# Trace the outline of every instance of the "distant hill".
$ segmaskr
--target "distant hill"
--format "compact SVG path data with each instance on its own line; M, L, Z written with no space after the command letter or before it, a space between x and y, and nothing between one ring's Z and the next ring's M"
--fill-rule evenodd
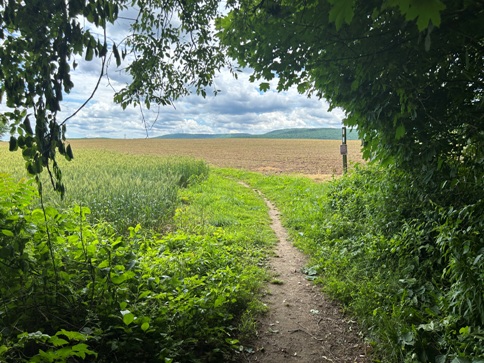
M245 134L246 133L227 134L201 134L179 133L175 133L177 134L173 134L163 135L155 138L168 139L204 139L227 138L251 138L257 135Z
M264 134L257 135L245 133L227 134L197 134L181 133L165 135L157 137L163 139L204 139L227 138L258 138L281 139L315 139L336 140L340 140L342 137L342 133L341 129L329 128L294 128L292 129L285 129L272 131ZM347 140L354 140L358 139L358 135L356 131L347 130Z

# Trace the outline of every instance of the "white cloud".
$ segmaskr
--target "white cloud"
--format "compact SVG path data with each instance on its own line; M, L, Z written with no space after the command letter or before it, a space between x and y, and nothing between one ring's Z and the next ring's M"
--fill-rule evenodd
M192 133L225 133L244 132L258 134L278 129L309 127L340 127L345 114L340 110L328 111L328 105L326 101L300 95L295 88L279 93L275 91L276 80L270 81L272 89L265 93L261 93L257 83L250 83L248 70L238 74L237 80L226 70L217 75L214 87L222 92L215 97L209 94L205 99L196 95L192 95L175 102L175 107L154 107L150 110L129 107L125 110L113 102L114 90L120 90L129 80L129 76L114 67L114 60L108 72L110 80L105 77L101 80L99 87L90 103L67 123L68 137L74 138L82 137L142 138L147 136L143 120L149 125L156 121L149 131L149 138L166 134L183 132ZM76 61L80 64L72 74L72 80L75 86L69 95L65 95L59 121L70 115L91 95L99 76L101 65L99 59L88 63L77 57ZM108 37L118 43L128 34L129 20L121 20L118 25L110 27ZM134 11L122 13L128 18L133 17ZM0 111L5 108L0 104Z
M258 134L282 128L341 127L341 121L344 115L339 109L328 113L328 104L323 100L311 99L297 93L295 89L280 93L271 90L261 94L256 84L250 83L246 75L242 75L236 80L225 70L218 76L216 88L223 91L216 96L208 95L205 99L199 96L192 95L175 102L175 107L154 107L150 110L129 107L123 111L121 107L112 101L114 92L105 79L103 79L92 101L68 123L68 137L97 137L132 138L147 137L143 122L143 114L148 125L157 121L149 131L149 136L153 137L171 133L222 133L245 132ZM63 106L64 114L72 113L80 102L88 97L96 81L96 74L82 71L72 76L75 86L72 94L67 97ZM118 91L124 84L111 79L112 84Z

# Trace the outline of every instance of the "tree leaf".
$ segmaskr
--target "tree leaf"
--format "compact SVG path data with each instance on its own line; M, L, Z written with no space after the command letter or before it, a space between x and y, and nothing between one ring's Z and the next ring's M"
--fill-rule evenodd
M2 232L3 235L10 237L14 237L14 233L13 232L9 230L3 229Z
M10 137L9 146L9 151L13 152L14 151L18 150L18 146L17 139L13 136Z
M395 132L395 140L399 140L405 135L406 129L405 131L405 126L402 124L398 126Z
M57 336L52 336L49 340L49 342L55 346L62 346L68 344L68 341L64 339L60 338Z
M85 58L85 60L90 61L93 59L94 54L94 50L90 43L87 46Z
M336 29L339 30L343 24L343 23L350 24L354 16L354 0L329 0L330 4L332 4L332 7L329 13L329 21L335 23Z
M269 90L270 88L270 84L267 82L263 82L261 83L260 83L259 87L260 91L265 92Z
M115 57L117 67L119 67L121 64L121 58L117 47L116 44L113 43L113 53Z
M125 325L130 325L135 319L135 317L133 313L128 313L123 316L123 321Z
M439 0L412 0L409 2L409 6L405 11L404 9L404 14L407 20L412 20L417 19L417 26L419 31L426 30L430 23L436 26L440 26L441 20L440 13L447 7Z

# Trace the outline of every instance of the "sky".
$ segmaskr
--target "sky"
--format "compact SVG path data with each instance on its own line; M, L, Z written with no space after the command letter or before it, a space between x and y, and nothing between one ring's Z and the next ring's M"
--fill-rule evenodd
M262 134L274 130L290 128L313 128L318 127L341 128L344 114L341 110L328 111L328 102L299 94L295 88L279 93L273 90L262 93L258 87L258 83L249 83L250 69L243 70L236 80L228 70L222 70L215 78L215 88L221 91L216 97L209 93L205 99L196 95L191 95L173 102L175 106L151 107L151 110L129 107L125 110L113 101L114 92L123 88L130 78L111 65L108 72L110 80L103 78L92 100L74 117L67 122L67 138L144 138L176 133L203 133L208 134L231 133L241 133ZM95 58L90 62L84 61L78 56L75 61L80 65L71 74L74 87L70 94L66 95L61 105L62 110L57 120L63 120L74 112L90 96L98 79L101 61ZM122 20L108 30L108 37L116 42L126 36L130 21ZM133 17L134 9L121 14L126 18ZM276 80L270 83L274 90ZM0 105L0 111L5 110L4 105ZM143 121L143 116L149 128Z

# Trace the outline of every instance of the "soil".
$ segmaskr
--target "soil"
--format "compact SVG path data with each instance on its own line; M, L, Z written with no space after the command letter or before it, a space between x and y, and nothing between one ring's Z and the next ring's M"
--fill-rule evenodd
M306 176L318 181L328 180L335 176L342 174L342 157L340 153L340 140L282 139L178 139L174 140L164 139L134 139L130 140L110 139L80 139L71 141L74 151L84 148L114 151L124 153L163 156L188 156L205 160L209 164L216 167L236 168L270 174L297 174ZM361 142L357 140L348 140L348 163L351 170L353 163L362 163Z
M267 290L263 297L263 302L268 306L268 312L259 318L256 338L252 341L245 344L250 348L244 351L241 363L254 362L269 363L292 362L306 363L337 362L370 362L368 355L368 347L355 321L344 315L337 303L329 299L320 292L321 288L308 281L307 276L303 273L303 269L307 262L305 255L293 246L288 239L288 235L279 218L279 213L275 206L261 194L269 208L272 221L272 227L278 239L275 256L271 258L270 267L273 277L272 283L268 283Z

